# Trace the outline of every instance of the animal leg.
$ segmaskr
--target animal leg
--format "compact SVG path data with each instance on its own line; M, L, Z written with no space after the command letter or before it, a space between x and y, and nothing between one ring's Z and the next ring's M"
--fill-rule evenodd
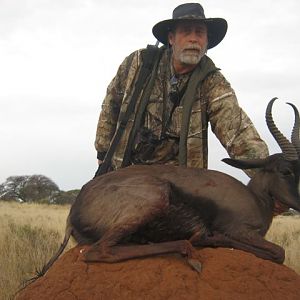
M116 217L117 223L103 234L99 239L84 255L86 262L105 262L112 263L126 260L128 259L168 253L179 253L187 257L188 263L196 269L200 270L201 266L199 262L191 256L193 248L190 242L186 240L177 240L168 242L144 245L127 245L121 244L132 234L136 232L146 224L150 223L157 216L163 214L168 210L169 206L170 184L164 181L159 180L152 176L145 176L143 178L140 177L131 179L133 183L126 178L126 184L119 185L118 193L119 197L117 202L115 195L112 201L116 202L124 207ZM128 200L121 202L125 194ZM140 185L137 184L142 179L144 183ZM110 195L105 194L107 202Z
M200 236L198 240L194 239L191 243L195 246L201 246L224 247L231 247L237 249L246 251L252 253L258 257L276 262L277 263L283 263L285 257L285 253L283 248L270 242L266 240L260 235L254 235L247 237L242 236L237 238L229 237L217 232L215 232L211 235Z
M177 241L173 241L160 243L156 243L144 245L122 245L108 246L101 243L95 246L85 254L85 260L89 262L96 262L94 261L111 263L123 261L133 258L137 258L150 256L164 254L174 253L178 253L182 255L187 257L188 262L197 272L201 272L201 263L197 260L193 258L193 247L189 241L185 240L179 240Z
M106 215L102 216L103 212L99 211L99 220L96 219L97 223L93 224L93 228L87 220L85 227L91 227L90 231L94 234L94 238L95 242L85 255L86 261L118 261L112 252L112 247L116 247L146 224L151 222L158 215L163 214L169 209L170 184L150 175L148 176L129 177L123 176L118 184L113 186L113 193L106 186L107 192L105 189L99 190L102 199L96 198L95 203L101 203L100 208L104 209ZM102 223L107 227L104 232ZM97 232L98 227L102 228ZM122 259L122 254L119 260L127 259ZM99 177L94 180L102 179ZM82 195L83 198L88 195Z
M87 261L98 261L111 263L118 262L126 260L133 258L143 257L161 254L174 253L179 253L186 256L191 257L192 255L192 246L189 242L184 240L176 241L149 244L145 245L115 245L117 246L106 247L100 244L96 247L93 247L93 250L89 251L85 256Z
M132 223L127 226L131 228L124 228L124 224L105 234L99 241L92 245L92 248L87 251L84 256L86 262L104 262L111 263L123 261L133 258L137 258L170 253L178 253L187 257L187 261L190 266L198 272L201 272L201 263L197 259L193 258L193 246L188 240L181 240L143 245L118 245L118 243L125 232L130 232L134 226Z

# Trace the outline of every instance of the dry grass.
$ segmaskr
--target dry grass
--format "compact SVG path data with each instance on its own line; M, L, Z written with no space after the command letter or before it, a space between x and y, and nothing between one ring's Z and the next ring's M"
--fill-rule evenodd
M23 204L4 202L0 201L0 300L12 299L13 295L21 286L23 281L34 275L36 268L41 268L45 262L49 259L58 248L63 238L66 218L69 211L69 206L60 206L40 204ZM267 236L268 239L282 246L286 249L286 264L300 274L300 216L288 217L284 217L280 216L274 219L272 226ZM68 246L68 249L75 245L71 242Z
M294 216L278 216L274 219L271 227L266 236L266 239L275 243L281 246L285 249L286 253L286 258L284 264L295 270L300 275L300 215Z
M69 206L62 206L35 204L21 204L4 202L0 201L0 295L0 299L12 299L13 295L22 285L25 280L35 275L36 268L41 268L44 264L58 248L63 237L66 218L69 210Z

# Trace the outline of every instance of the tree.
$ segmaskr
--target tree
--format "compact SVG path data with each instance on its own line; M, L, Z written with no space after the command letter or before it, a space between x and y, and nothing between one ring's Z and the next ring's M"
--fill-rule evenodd
M33 175L31 176L27 175L22 176L12 176L7 178L6 182L0 185L0 199L8 201L9 200L15 200L23 202L27 202L38 201L42 199L50 200L52 196L60 191L59 187L50 179L43 175Z

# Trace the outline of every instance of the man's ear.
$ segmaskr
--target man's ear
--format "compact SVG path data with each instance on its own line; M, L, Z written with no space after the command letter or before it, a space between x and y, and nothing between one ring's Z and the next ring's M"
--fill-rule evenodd
M172 46L174 42L174 33L173 32L169 32L168 34L168 38L169 44L170 45Z

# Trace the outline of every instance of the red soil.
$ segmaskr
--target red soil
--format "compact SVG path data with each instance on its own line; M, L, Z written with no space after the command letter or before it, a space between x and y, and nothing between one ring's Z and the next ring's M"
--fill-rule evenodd
M242 251L222 248L215 249L207 248L195 251L195 255L202 263L203 270L200 274L191 269L184 258L178 255L168 255L152 257L141 259L134 259L124 262L111 264L101 263L85 263L79 247L75 247L62 256L45 275L23 290L18 296L18 300L28 299L33 300L51 299L60 300L127 299L203 299L207 300L214 299L229 300L258 299L269 300L283 299L287 300L300 299L300 276L286 266L260 259L251 254Z

